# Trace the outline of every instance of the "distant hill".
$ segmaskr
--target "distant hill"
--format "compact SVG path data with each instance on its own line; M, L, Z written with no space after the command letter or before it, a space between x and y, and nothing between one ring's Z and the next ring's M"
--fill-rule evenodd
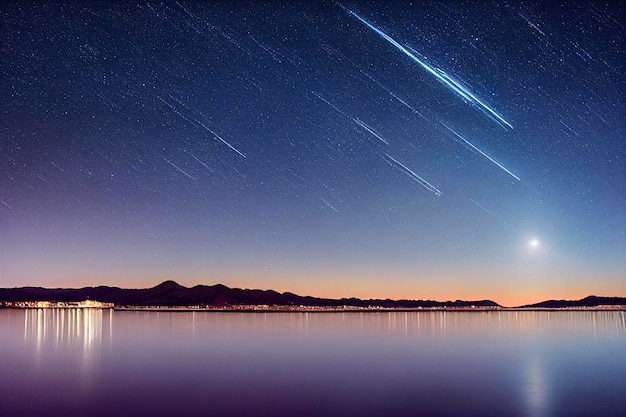
M549 300L534 304L522 306L521 308L560 308L583 307L611 306L622 305L626 305L626 297L607 297L589 296L579 300Z
M126 289L104 286L75 289L51 289L36 287L8 288L0 289L0 301L47 301L76 302L88 299L111 303L120 306L190 306L194 305L209 306L246 305L281 305L324 306L330 307L341 306L398 308L461 307L500 307L497 303L489 300L471 301L447 301L443 302L427 300L405 300L375 299L363 300L356 298L331 299L297 295L289 292L281 293L271 290L229 288L220 284L210 286L200 285L190 288L184 287L173 281L166 281L152 288L142 289Z

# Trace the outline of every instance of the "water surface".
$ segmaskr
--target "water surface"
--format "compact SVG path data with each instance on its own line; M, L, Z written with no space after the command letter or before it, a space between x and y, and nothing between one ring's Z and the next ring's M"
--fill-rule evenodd
M94 416L117 415L154 416L546 416L626 416L626 319L624 312L480 312L298 313L115 312L107 310L56 309L6 310L0 310L0 416Z

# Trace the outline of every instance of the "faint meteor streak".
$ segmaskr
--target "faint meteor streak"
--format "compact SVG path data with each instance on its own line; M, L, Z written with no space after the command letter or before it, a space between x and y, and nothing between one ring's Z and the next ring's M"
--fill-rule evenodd
M470 200L471 202L485 212L490 215L494 217L496 216L492 213L492 212L488 210L484 207L475 201L471 199Z
M323 203L329 208L333 210L334 212L339 213L339 211L333 206L324 199L322 198L320 198Z
M610 124L599 114L590 107L587 103L583 103L589 110L592 113L597 117L604 123L608 126L610 126Z
M399 97L389 89L383 85L364 71L360 70L362 74L373 82L379 87L385 91L395 99L413 112L426 120L428 120L426 117L405 101Z
M209 166L194 155L186 151L184 152L186 153L192 157L195 160L203 166L208 170L212 172L214 172Z
M203 123L199 122L200 125L208 131L215 137L223 143L232 150L244 158L246 158L246 155L241 152L229 143L214 131L205 125Z
M400 167L403 172L415 181L417 182L425 188L433 193L438 196L442 196L442 192L434 186L422 178L409 168L388 154L384 153L386 157L397 166Z
M349 119L365 130L373 136L387 145L390 143L382 137L369 126L358 118L354 118L348 115L338 108L338 107L327 100L324 97L317 93L312 91L311 93L316 97L325 103L341 115Z
M126 162L127 164L136 171L139 172L141 172L141 170L134 165L127 161ZM87 173L91 176L92 175L91 172L89 172Z
M484 152L478 148L468 141L455 131L444 123L440 122L444 127L452 133L464 143L496 165L514 178L518 181L521 181L521 179L506 168L501 164L492 158Z
M175 113L188 122L197 127L199 126L210 132L213 136L224 144L232 150L237 153L244 158L247 156L241 152L229 143L214 131L200 121L196 118L191 118L184 115L179 111L175 107L159 96L157 96L161 102L162 101L165 104ZM186 106L178 101L172 98L173 100L177 102L183 107L189 111Z
M567 129L575 135L578 136L580 136L576 131L571 128L571 127L561 120L558 121Z
M517 13L522 19L526 21L526 22L530 27L536 31L541 35L545 37L546 35L541 29L528 18L524 15L518 11Z
M12 210L12 208L5 202L1 200L0 199L0 203L1 203L9 209Z
M330 102L322 96L319 94L313 91L311 93L316 97L325 103L332 108L341 115L347 118L351 118L348 116L341 110L335 105Z
M451 77L442 70L438 68L434 68L416 55L417 52L403 46L391 37L351 10L344 6L340 5L345 11L356 18L384 39L390 43L442 83L449 89L455 93L467 102L479 108L499 124L504 127L513 129L512 125L493 109L485 103L460 82Z
M182 169L166 158L162 158L178 171L183 174L189 178L193 180L196 180L196 178L192 176Z
M383 138L378 134L370 127L366 124L357 118L355 119L351 119L358 125L364 129L372 135L387 145L389 145L389 143Z
M398 101L415 113L419 115L421 117L426 120L428 120L423 114L418 111L413 107L407 103L402 99L393 93L394 92L389 91L389 94L393 97Z
M191 13L188 9L183 6L180 2L176 1L175 3L189 16L193 19L196 19L196 16Z

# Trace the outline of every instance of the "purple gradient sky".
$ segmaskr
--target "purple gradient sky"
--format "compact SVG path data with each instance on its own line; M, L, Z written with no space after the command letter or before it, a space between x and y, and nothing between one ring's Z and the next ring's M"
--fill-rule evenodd
M1 32L0 95L0 286L69 287L95 285L146 287L171 278L184 285L211 284L274 289L318 296L435 299L491 299L504 304L520 304L550 298L580 298L590 294L626 296L626 183L624 123L624 3L569 3L564 7L534 3L426 4L379 5L357 1L343 5L407 48L438 73L454 78L513 126L499 124L342 7L332 3L290 3L178 2L164 5L84 2L68 5L19 2L0 5ZM452 133L446 126L518 177L520 182ZM439 196L410 175L410 171L442 192Z

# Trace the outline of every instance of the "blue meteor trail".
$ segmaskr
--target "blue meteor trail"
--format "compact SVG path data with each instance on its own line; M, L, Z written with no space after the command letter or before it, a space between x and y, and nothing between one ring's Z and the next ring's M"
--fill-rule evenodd
M455 131L451 128L442 122L440 122L444 127L452 133L464 143L480 154L496 165L514 178L518 181L521 181L521 179L495 160L478 148L468 141Z
M432 67L427 63L415 55L415 53L403 46L385 33L354 12L343 6L339 5L345 10L383 38L397 48L442 83L449 89L458 95L465 101L479 108L495 121L503 127L513 129L512 125L507 121L493 109L481 100L461 83L448 75L441 69Z

